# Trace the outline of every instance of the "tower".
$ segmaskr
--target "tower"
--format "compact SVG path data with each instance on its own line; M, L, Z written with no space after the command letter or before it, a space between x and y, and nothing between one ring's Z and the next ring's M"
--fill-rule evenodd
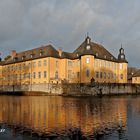
M119 51L118 60L122 61L126 61L125 56L124 49L122 48L122 44L121 47Z

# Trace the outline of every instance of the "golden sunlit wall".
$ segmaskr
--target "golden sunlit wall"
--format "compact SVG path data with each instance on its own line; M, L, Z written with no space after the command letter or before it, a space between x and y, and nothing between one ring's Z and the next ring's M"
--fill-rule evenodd
M132 77L132 83L135 84L140 84L140 77Z
M52 83L59 83L63 82L72 83L89 83L93 77L96 82L109 83L127 83L127 63L121 63L110 61L95 58L93 55L85 55L80 57L82 58L80 59L71 60L69 59L62 59L50 57L35 59L6 65L0 66L0 85L14 85L31 84Z

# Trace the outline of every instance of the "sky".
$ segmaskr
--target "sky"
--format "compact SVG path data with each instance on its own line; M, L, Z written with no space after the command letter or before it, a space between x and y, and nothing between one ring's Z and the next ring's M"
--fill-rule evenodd
M72 52L84 41L88 31L92 41L101 44L108 50L117 58L121 43L125 50L126 58L129 62L129 66L134 67L140 67L140 27L140 0L0 0L0 51L3 58L9 54L11 50L15 50L19 52L38 47L42 45L52 44L56 49L61 47L63 51Z

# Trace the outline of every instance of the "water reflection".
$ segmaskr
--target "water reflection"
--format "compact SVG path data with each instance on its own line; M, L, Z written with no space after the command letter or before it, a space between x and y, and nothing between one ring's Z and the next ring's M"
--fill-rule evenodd
M104 133L108 134L114 130L117 131L120 138L122 137L126 127L127 123L127 100L123 98L79 98L57 97L26 97L0 96L0 123L5 125L6 129L11 128L12 134L19 133L30 133L27 135L45 135L50 136L48 135L55 136L66 136L76 132L80 137L80 135L91 138L96 136L96 138L104 134Z

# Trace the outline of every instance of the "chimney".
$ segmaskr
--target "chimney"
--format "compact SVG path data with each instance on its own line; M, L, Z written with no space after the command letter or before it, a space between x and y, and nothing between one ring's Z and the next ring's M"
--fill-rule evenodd
M11 56L13 60L15 58L17 53L16 54L16 50L12 50L11 52Z
M60 58L62 55L62 48L60 48L58 50Z

